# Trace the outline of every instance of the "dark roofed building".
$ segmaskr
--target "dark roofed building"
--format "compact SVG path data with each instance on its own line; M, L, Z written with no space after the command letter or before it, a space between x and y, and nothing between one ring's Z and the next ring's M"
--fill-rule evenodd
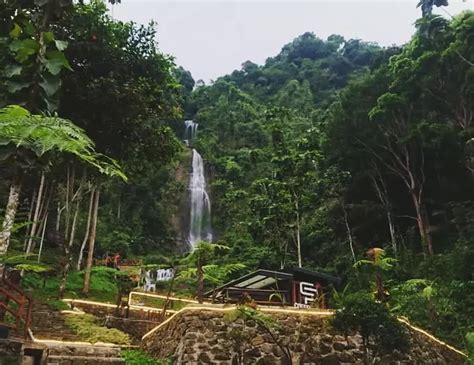
M329 291L330 286L339 286L341 279L334 276L301 268L296 268L288 272L282 272L266 270L261 269L234 280L206 293L207 297L219 302L230 303L238 303L249 297L258 304L269 305L284 305L304 308L311 307L327 308Z

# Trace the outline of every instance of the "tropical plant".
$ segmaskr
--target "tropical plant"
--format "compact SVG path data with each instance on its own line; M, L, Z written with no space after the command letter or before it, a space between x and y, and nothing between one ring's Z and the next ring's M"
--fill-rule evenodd
M398 260L387 256L385 250L378 248L372 248L366 253L371 260L361 260L357 261L354 265L355 268L359 268L365 266L369 266L374 272L375 277L376 297L379 301L384 302L386 299L386 295L383 283L382 276L382 272L391 270L393 268L393 264Z
M443 6L448 6L448 0L420 0L418 4L417 3L417 7L421 7L423 17L432 15L432 11L434 6L438 7Z
M84 131L69 121L55 117L47 117L31 114L24 108L15 105L0 109L0 132L1 162L6 163L12 167L12 176L10 188L10 193L0 236L0 255L6 254L17 210L23 175L39 163L47 163L52 153L70 153L80 160L109 176L117 176L126 181L126 177L116 162L104 155L96 153L94 149L94 143L85 135Z
M466 334L465 338L467 351L469 356L468 365L470 365L474 364L474 332L470 332Z
M203 276L203 280L208 283L212 286L214 291L212 298L214 302L216 291L215 293L215 288L225 283L225 281L229 279L230 276L246 268L245 264L239 263L232 263L230 264L210 264L202 266ZM198 268L186 268L188 269L180 270L177 278L186 279L191 279L198 278Z
M334 328L345 333L356 331L361 334L363 341L367 364L371 363L371 359L383 354L391 353L394 350L407 351L409 347L409 338L406 330L400 322L392 315L384 304L376 302L367 294L362 292L358 292L347 296L338 306L331 323Z
M65 69L71 70L70 66L63 51L68 47L68 42L56 38L52 30L52 23L72 9L72 0L64 0L58 1L48 0L46 1L8 2L2 6L2 26L8 29L7 36L1 40L8 45L8 55L5 59L6 63L5 71L2 75L5 93L0 104L9 103L19 103L25 106L34 113L44 110L51 112L57 111L59 91L61 87L61 71Z
M432 332L454 344L459 338L462 341L466 333L473 331L474 327L470 319L473 315L472 304L474 301L474 287L473 282L447 281L445 276L444 280L411 279L405 282L391 287L390 294L389 307L392 313L406 317L413 323L423 328Z
M32 114L22 107L13 105L0 109L0 140L3 151L2 161L18 162L21 166L28 161L28 157L32 155L37 159L44 158L47 153L54 152L60 152L72 154L78 159L91 165L102 173L111 176L117 176L124 180L128 179L113 159L94 151L94 142L78 127L70 121L56 117L48 117Z
M179 271L179 277L184 278L197 277L197 296L199 304L203 302L204 291L205 273L204 268L210 260L214 259L219 251L224 251L229 249L229 247L221 244L207 242L205 241L199 241L192 252L181 261L181 265L194 266L188 270ZM211 274L213 270L216 277L218 269L212 267L209 270ZM209 274L208 278L216 280L216 278ZM235 266L234 269L238 269Z

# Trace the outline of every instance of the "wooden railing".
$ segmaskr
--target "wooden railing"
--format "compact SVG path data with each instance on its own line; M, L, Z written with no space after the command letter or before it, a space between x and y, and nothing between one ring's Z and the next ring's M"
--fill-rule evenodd
M0 324L8 327L19 336L23 336L26 340L29 334L29 330L31 322L31 316L33 304L32 300L20 287L8 280L6 273L8 271L4 270L0 279ZM10 314L14 318L14 323L6 321L7 314Z

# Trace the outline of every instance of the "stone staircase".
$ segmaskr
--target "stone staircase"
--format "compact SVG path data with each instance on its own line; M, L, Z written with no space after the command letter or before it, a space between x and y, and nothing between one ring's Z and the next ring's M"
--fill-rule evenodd
M7 339L0 339L0 365L9 365L13 364L28 365L46 365L48 349L43 344L35 343L31 341L16 337L10 337Z
M43 339L63 341L79 341L79 339L75 333L65 324L65 316L63 313L49 309L47 305L43 304L35 304L33 312L31 329L36 339Z
M43 365L120 365L125 364L125 360L121 356L121 347L110 344L92 344L85 342L81 342L77 335L65 324L65 314L60 312L49 309L47 305L41 304L35 304L33 313L31 330L35 341L44 345L48 348L49 352L48 361ZM28 365L27 363L22 365Z
M49 348L48 365L121 365L125 364L125 360L121 356L121 348L117 346L105 345L97 344L93 345L85 343L50 342L41 342Z

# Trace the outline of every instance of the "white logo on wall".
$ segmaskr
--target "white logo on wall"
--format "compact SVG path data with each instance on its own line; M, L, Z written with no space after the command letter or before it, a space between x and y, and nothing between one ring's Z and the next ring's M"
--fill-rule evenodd
M318 295L318 291L313 283L305 282L299 282L299 288L300 300L303 302L299 303L295 302L293 306L300 308L309 308L311 304L312 303L313 303Z

